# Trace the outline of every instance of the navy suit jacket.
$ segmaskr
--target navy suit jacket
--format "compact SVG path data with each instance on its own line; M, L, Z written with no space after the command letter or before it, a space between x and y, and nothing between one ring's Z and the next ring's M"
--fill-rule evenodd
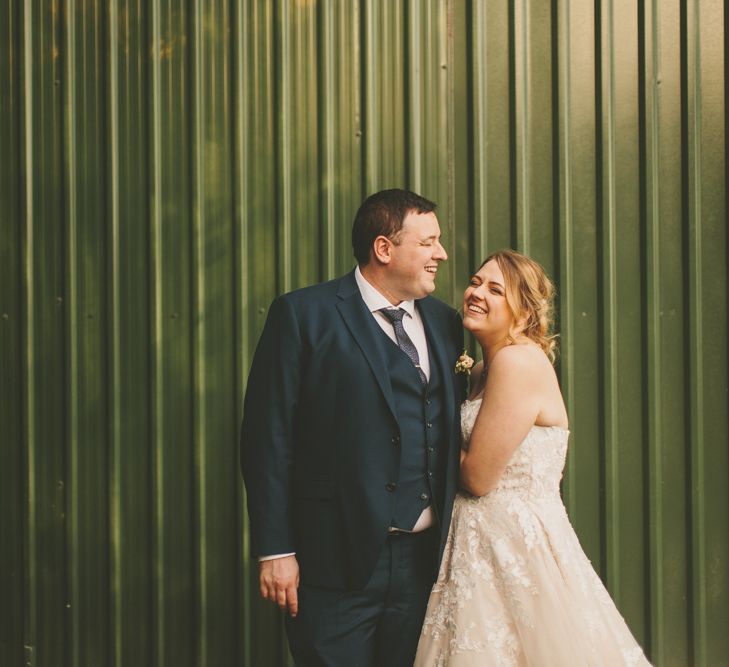
M341 278L286 294L274 300L255 353L247 385L241 439L241 462L247 493L252 557L296 552L303 584L337 588L360 588L366 584L385 541L392 516L394 496L385 486L398 480L400 449L392 443L399 431L389 374L380 346L383 333L365 305L352 272ZM459 407L465 392L465 378L454 373L454 364L462 351L463 333L460 317L454 310L432 296L416 301L423 321L432 362L438 364L443 379L448 434L445 506L437 509L441 518L441 553L445 542L458 476L460 440Z

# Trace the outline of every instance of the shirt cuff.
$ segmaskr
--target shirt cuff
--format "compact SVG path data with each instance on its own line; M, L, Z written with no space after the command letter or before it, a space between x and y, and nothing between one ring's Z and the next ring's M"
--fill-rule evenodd
M273 555L259 556L258 559L259 563L265 561L277 559L295 555L295 552L290 553Z

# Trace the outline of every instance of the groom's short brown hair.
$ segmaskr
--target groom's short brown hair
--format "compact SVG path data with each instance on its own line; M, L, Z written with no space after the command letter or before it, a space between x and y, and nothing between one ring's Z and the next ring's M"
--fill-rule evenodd
M383 236L396 242L397 237L402 228L403 222L408 213L414 211L420 214L432 212L436 209L436 204L413 192L402 189L388 189L370 195L359 208L355 216L352 231L352 244L355 257L360 265L365 265L369 262L371 250L375 239L379 236Z

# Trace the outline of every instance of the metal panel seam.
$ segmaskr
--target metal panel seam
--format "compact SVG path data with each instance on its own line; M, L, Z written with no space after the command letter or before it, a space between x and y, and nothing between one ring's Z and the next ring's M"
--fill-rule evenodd
M65 70L66 78L63 88L65 95L64 151L66 159L63 177L66 205L64 213L66 226L65 275L67 282L66 312L67 316L66 365L65 371L68 383L68 392L65 398L68 417L66 424L67 462L67 479L65 497L67 520L66 564L67 590L66 606L69 610L70 636L69 654L72 665L80 660L80 600L81 594L79 564L80 545L79 522L80 469L79 452L79 337L77 317L79 312L78 275L78 212L77 208L78 168L76 150L78 139L76 132L77 97L76 90L76 36L75 29L76 11L75 0L66 0Z
M164 447L165 429L163 415L164 407L163 364L162 343L163 331L162 304L163 294L162 287L163 271L162 248L163 248L161 198L162 194L161 153L161 64L160 59L161 29L160 8L158 0L154 0L150 5L151 21L151 60L150 95L152 107L147 130L150 135L152 183L150 209L150 256L152 280L151 310L150 319L152 323L151 340L152 376L152 457L153 483L152 496L154 504L154 542L153 546L155 601L154 627L156 665L166 665L165 624L165 603L166 589L164 571L165 540L164 535Z
M689 208L688 227L688 255L687 259L689 316L689 352L688 356L691 397L689 409L690 484L691 544L691 633L694 664L706 665L706 578L705 559L706 553L704 471L704 435L703 431L704 411L703 385L701 370L703 366L702 252L701 225L702 218L701 201L702 180L701 175L702 158L701 89L701 44L699 6L698 0L686 4L687 20L686 43L687 65L687 108L689 166L688 183Z
M33 24L32 2L23 2L23 93L21 118L24 144L24 187L25 219L24 233L25 251L24 256L25 300L24 325L25 349L24 360L25 398L24 415L26 438L26 474L27 530L25 538L27 567L26 572L26 597L24 627L24 646L26 661L32 662L37 639L38 619L38 590L37 535L38 529L36 495L36 461L37 447L35 422L37 414L36 395L36 385L34 373L35 308L34 297L34 264L33 259L35 248L34 183L33 136L34 131L33 58L32 28Z
M615 189L616 93L614 10L613 2L609 1L606 5L607 20L603 22L607 33L604 41L609 49L603 64L607 66L607 76L603 77L605 112L607 120L605 137L607 164L603 172L604 189L607 193L603 200L602 225L602 277L604 290L601 307L603 321L602 344L602 375L604 383L603 394L607 404L603 406L603 429L605 496L604 500L605 528L606 575L609 588L616 599L620 596L620 584L618 575L619 557L619 512L618 455L616 439L617 429L617 384L616 353L617 337L616 270L616 193Z
M663 604L663 511L663 485L661 412L662 408L661 394L662 378L660 358L661 322L661 306L658 285L661 270L660 251L659 140L659 98L655 81L658 68L658 34L657 17L659 0L651 0L650 12L646 11L646 35L650 37L650 66L646 78L650 86L647 108L647 170L646 259L646 283L647 325L645 333L645 343L647 348L649 497L649 514L650 538L649 542L650 610L650 640L651 656L656 665L663 662L665 642Z
M236 398L235 429L239 427L242 417L242 407L244 379L249 363L248 359L250 344L246 315L250 316L249 282L246 267L249 250L248 237L249 231L248 204L249 200L247 146L249 129L246 92L250 87L247 66L248 31L243 17L249 15L247 2L235 3L235 38L233 42L233 70L235 93L232 100L235 106L233 117L234 129L237 133L234 155L234 166L237 170L238 193L234 195L235 215L235 231L237 235L234 279L235 319ZM244 504L240 466L236 464L234 471L239 491L236 495L236 510L238 533L236 541L241 567L236 577L236 588L238 592L239 627L242 631L238 634L236 660L246 667L251 666L251 635L249 619L251 614L251 593L247 583L249 579L250 565L247 520Z
M573 315L574 311L573 294L573 238L572 165L571 160L572 134L571 102L572 98L571 81L571 59L572 55L570 33L571 25L570 2L560 4L563 19L558 29L561 35L562 67L557 70L562 72L562 117L561 130L562 138L561 175L563 198L560 209L560 292L559 296L561 337L560 344L560 355L563 362L560 367L562 391L566 399L568 414L572 421L574 402L574 351L572 343L574 338ZM575 494L567 492L567 504L570 516L574 517L577 506ZM576 463L574 455L567 458L567 480L576 474ZM570 343L566 347L565 340Z
M207 563L207 548L205 523L206 493L206 402L204 394L205 387L206 299L206 274L205 251L206 234L205 205L206 198L205 181L205 149L203 100L205 95L204 84L204 49L202 28L204 17L201 0L195 0L192 8L193 20L192 58L193 80L191 88L193 113L192 206L191 226L192 250L192 298L194 314L192 336L192 394L194 401L192 408L194 472L193 479L193 513L192 530L195 540L195 568L196 602L193 616L197 625L197 635L195 645L198 664L206 664L208 655L207 628L203 612L207 607L208 596L206 575Z
M111 454L109 458L109 496L110 582L110 606L109 635L111 639L110 653L113 667L120 667L123 663L123 648L120 639L123 635L124 593L121 572L122 511L121 492L122 439L121 392L119 387L121 375L121 342L119 332L119 324L121 320L120 255L119 132L119 114L118 15L119 9L118 0L110 0L108 7L108 92L110 100L108 125L110 166L108 180L110 199L110 210L111 242L108 250L110 262L109 306L108 310L111 357L108 408L111 422L108 429Z

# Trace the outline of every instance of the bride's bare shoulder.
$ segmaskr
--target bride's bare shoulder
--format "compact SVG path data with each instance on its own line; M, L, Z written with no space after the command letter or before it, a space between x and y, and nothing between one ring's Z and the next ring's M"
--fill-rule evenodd
M538 345L530 343L505 346L496 353L490 364L490 375L514 379L523 378L533 380L540 375L552 369L551 363L544 352Z

